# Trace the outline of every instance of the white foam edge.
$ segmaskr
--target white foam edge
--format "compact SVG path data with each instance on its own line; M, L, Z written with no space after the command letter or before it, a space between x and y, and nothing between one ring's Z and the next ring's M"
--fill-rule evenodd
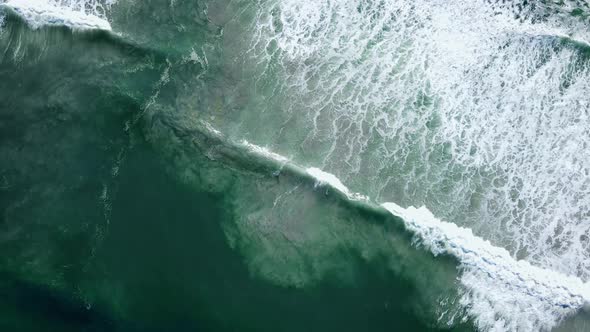
M482 330L493 331L551 329L564 319L574 314L582 308L586 309L590 304L590 285L583 282L580 278L563 274L559 272L534 266L524 260L515 260L506 249L492 245L490 242L474 235L471 229L460 227L455 224L439 220L425 207L416 208L411 206L405 209L391 201L380 205L394 215L402 219L407 230L413 234L417 240L436 256L445 254L452 256L458 260L461 273L459 280L466 289L466 293L461 302ZM306 168L306 173L320 183L325 184L343 193L350 199L368 201L369 197L351 192L337 176L314 167Z
M223 137L222 133L211 125L209 122L204 121L200 121L205 127L205 128L209 134L217 138L219 138Z
M551 329L565 318L590 305L590 286L578 278L535 266L524 260L515 260L506 249L494 246L488 241L474 235L471 229L460 227L455 224L439 220L425 207L416 208L412 207L404 208L394 203L388 202L380 205L394 215L402 219L407 230L414 234L420 243L436 256L444 254L452 256L458 260L462 272L460 280L471 298L463 298L462 303L480 328L491 331L497 331L531 329ZM369 201L368 197L351 191L336 175L314 167L305 168L306 173L322 185L326 185L342 193L349 199ZM259 156L286 163L290 160L265 148L245 141L241 141L249 150Z
M352 200L358 200L367 201L370 199L368 197L361 194L352 192L344 185L340 179L333 174L323 171L320 169L315 167L311 167L306 169L307 174L316 179L319 184L327 184L333 188L339 191L345 195Z
M455 224L439 220L425 207L416 208L412 206L405 208L391 202L380 204L391 213L404 221L406 228L416 236L422 244L436 256L443 254L450 255L458 259L462 269L482 273L500 285L504 291L510 290L517 293L513 299L506 293L489 295L502 297L502 299L487 299L493 302L518 301L517 297L521 295L535 298L540 301L555 307L560 311L576 311L590 304L590 286L575 276L568 276L555 271L534 266L527 261L514 259L506 249L494 246L488 241L474 235L471 229L460 227ZM359 198L366 199L369 198L357 193L353 193L333 174L323 171L318 168L312 167L306 169L307 173L318 181L327 184L343 193L348 197L355 199Z
M504 315L525 315L536 320L535 325L530 325L531 328L552 328L561 320L583 308L587 307L590 302L590 289L588 284L574 276L568 276L555 271L534 266L524 260L515 260L505 248L496 247L489 242L473 234L471 229L460 227L455 224L439 220L425 207L416 208L412 206L404 208L394 203L388 202L381 205L386 209L403 220L407 229L413 233L425 247L435 255L447 254L457 258L464 275L460 279L470 292L477 293L478 301L487 301L486 310L494 309L489 320L497 320L498 311L504 311ZM523 328L523 322L510 323L502 322L500 328L494 328L498 321L479 321L479 325L490 330L500 330L508 328ZM475 316L490 316L490 313L480 312L470 312ZM472 309L477 308L477 304L469 303Z
M345 195L349 200L365 201L369 201L368 197L361 194L351 192L336 176L330 173L322 171L321 169L314 167L305 168L305 172L310 176L315 179L318 185L324 185L326 184ZM260 157L272 160L283 165L290 163L291 159L271 151L270 149L252 143L246 140L242 140L240 143L250 152ZM220 135L219 131L215 129L209 124L205 123L207 130L211 133L218 135ZM298 169L302 169L297 165L291 165Z
M416 208L412 206L404 208L392 202L387 202L380 205L385 209L402 220L407 230L415 236L418 242L435 255L449 255L457 259L461 273L459 280L466 290L461 302L480 329L488 331L526 330L550 330L563 320L579 311L590 307L590 285L575 276L569 276L556 271L531 265L528 261L514 259L507 250L496 246L476 235L468 228L460 227L453 223L443 221L435 217L432 212L425 207ZM349 199L370 201L369 197L350 191L336 175L314 167L305 168L306 174L313 178L321 185L326 185L342 193ZM284 165L288 164L295 169L303 169L288 158L257 145L244 140L240 144L256 156L273 160ZM222 135L209 124L207 130L218 135Z
M111 31L111 26L109 22L104 19L97 16L68 8L54 5L42 0L10 0L4 3L0 3L0 8L7 8L23 18L32 28L36 29L45 26L66 26L74 29L87 30L104 30Z
M246 140L241 140L241 144L245 146L250 152L263 158L270 159L282 164L289 163L290 159L286 157L271 151L268 148L259 146L255 144L251 143Z

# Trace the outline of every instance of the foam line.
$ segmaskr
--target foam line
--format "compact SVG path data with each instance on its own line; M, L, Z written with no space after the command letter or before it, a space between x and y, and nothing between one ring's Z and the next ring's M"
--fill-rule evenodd
M468 291L462 300L481 328L494 331L551 329L560 321L587 305L590 300L590 287L578 278L534 266L524 260L515 260L506 249L493 246L490 242L474 235L470 229L439 220L425 207L417 208L413 207L403 208L394 203L385 203L381 205L395 215L403 219L407 229L414 233L423 245L436 255L447 254L457 258L463 271L461 281Z
M368 201L369 199L368 197L358 193L354 193L349 190L341 181L341 180L331 173L325 172L318 168L313 167L305 169L307 173L311 176L316 179L319 184L328 184L328 185L344 194L347 197L352 200L363 200Z
M590 74L587 43L590 39L590 31L580 16L569 15L580 2L569 1L571 6L550 2L483 0L453 1L412 0L357 1L353 0L322 1L282 0L264 8L252 27L251 50L247 51L258 81L278 82L276 104L268 104L257 118L245 125L255 141L266 142L262 128L275 123L284 137L302 137L292 142L280 142L286 151L306 151L302 158L345 179L359 191L383 202L392 201L404 206L425 205L443 219L471 229L476 233L537 266L590 280L590 167L589 136ZM280 100L290 100L288 107L279 107ZM298 126L283 126L292 120ZM271 64L277 71L266 70Z
M414 234L418 242L436 255L450 255L457 259L462 273L459 281L463 287L461 303L480 329L486 331L522 331L550 330L566 318L590 304L590 286L579 278L535 266L526 261L513 258L507 250L493 245L488 241L476 236L470 229L437 219L426 207L417 208L413 207L404 208L392 202L388 202L377 206L402 219L407 230ZM319 185L331 188L341 193L350 200L363 201L373 205L369 197L353 192L335 175L314 167L304 168L293 163L290 159L244 140L240 146L247 149L250 155L272 161L286 171L292 170L299 175L311 177Z
M97 16L80 11L54 5L42 0L10 0L0 5L0 8L5 8L13 12L22 18L34 29L44 26L66 26L74 29L87 30L104 30L111 31L110 23L104 19Z
M251 143L244 139L241 143L250 150L250 152L260 156L261 157L274 160L275 161L281 163L286 163L290 160L288 158L281 155L275 153L271 151L267 148L256 145ZM219 133L219 131L216 132Z

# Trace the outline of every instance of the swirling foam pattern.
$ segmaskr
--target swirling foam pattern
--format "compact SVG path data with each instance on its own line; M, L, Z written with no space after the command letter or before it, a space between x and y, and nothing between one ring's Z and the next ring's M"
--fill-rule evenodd
M257 83L278 75L284 84L273 88L269 101L260 112L282 117L281 127L269 130L291 138L306 132L301 140L276 139L277 152L284 153L305 164L317 166L348 184L353 192L361 192L381 202L397 202L386 207L411 220L424 222L411 226L435 252L444 247L464 263L465 302L483 330L546 330L584 303L590 269L590 85L588 5L577 1L540 3L488 1L368 1L302 1L278 0L258 11L249 52L259 73ZM250 142L269 144L267 135L255 133L256 123L246 123ZM394 206L426 206L433 216L419 209L402 209ZM459 226L426 221L439 218ZM492 269L510 271L508 275L491 273ZM273 122L257 120L265 129ZM281 100L289 100L288 108L279 106ZM491 245L508 250L481 249ZM464 236L468 227L476 235ZM501 262L488 263L492 256ZM565 275L575 276L572 282Z

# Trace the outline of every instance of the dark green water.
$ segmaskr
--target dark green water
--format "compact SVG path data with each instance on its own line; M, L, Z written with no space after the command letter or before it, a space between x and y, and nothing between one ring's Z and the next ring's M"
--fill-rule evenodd
M124 21L133 38L125 40L104 32L72 32L69 28L47 27L33 30L15 16L7 16L0 39L0 209L0 331L437 331L433 306L425 300L412 276L443 269L453 280L454 263L436 263L443 267L429 267L434 261L425 251L412 254L420 259L409 273L402 258L397 268L389 268L395 258L381 249L364 257L358 245L329 232L353 226L355 233L341 236L366 236L369 245L371 232L393 237L402 247L408 247L410 239L392 216L360 206L347 205L305 180L292 175L278 175L253 161L211 156L206 147L217 144L201 134L173 124L187 114L199 115L200 104L211 103L211 90L221 94L224 87L205 87L207 75L198 83L195 77L204 72L199 64L184 64L177 54L187 49L183 39L190 35L190 43L209 40L213 52L223 53L218 28L205 19L196 22L180 35L165 26L170 18L160 14L156 25L143 25L152 12L166 13L157 1L142 3L141 12L131 12ZM317 256L294 243L281 245L252 260L247 250L258 251L259 235L241 236L235 225L256 209L265 213L267 196L298 185L292 208L304 209L294 217L315 221L299 234L320 234L322 238L308 241L310 246L325 246ZM189 107L178 103L178 95L191 89L194 103ZM277 280L262 277L257 268L273 270L275 264ZM210 77L224 72L211 61ZM279 251L300 251L299 255L280 255ZM202 5L186 2L182 10ZM166 70L170 84L162 84ZM445 292L454 293L452 281Z
M85 0L85 12L100 16L113 30L72 28L76 21L92 20L67 8L79 9L73 0L0 0L0 331L546 331L586 331L590 319L582 308L590 302L588 283L588 159L590 97L586 6L578 2L508 5L499 1L415 1L171 0L119 1ZM399 219L380 205L384 201L429 208L421 220Z

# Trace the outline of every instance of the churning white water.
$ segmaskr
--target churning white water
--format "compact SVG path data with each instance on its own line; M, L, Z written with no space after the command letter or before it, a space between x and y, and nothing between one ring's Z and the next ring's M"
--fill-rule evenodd
M272 108L280 122L260 124L265 130L255 131L241 144L255 154L281 162L315 166L305 169L308 175L339 190L349 198L376 201L403 220L432 252L455 255L461 264L464 293L461 301L481 330L547 330L588 303L590 271L590 33L587 20L588 4L578 1L532 4L526 1L503 4L483 0L449 1L421 0L277 0L251 4L258 11L249 52L261 80L279 82L273 91L289 101L282 109ZM0 4L17 13L33 26L66 25L78 28L111 29L106 19L111 1L53 0L7 0ZM282 157L286 143L276 153L255 144L258 132L305 132L304 140L290 142L289 158ZM284 126L292 120L297 126Z
M334 174L354 191L366 194L380 202L396 201L390 208L409 218L419 218L399 206L426 206L433 214L426 219L439 218L470 229L478 236L508 250L506 258L526 260L513 266L519 271L530 263L547 271L555 271L587 281L590 277L590 48L587 15L588 5L582 2L531 4L525 1L503 4L490 1L395 1L391 0L321 1L278 0L259 11L250 51L262 72L261 78L279 71L284 83L275 90L288 96L292 104L282 110L287 121L297 117L309 127L309 134L300 145L307 152L298 157L302 162L314 165ZM483 330L524 330L549 329L569 312L545 301L552 292L531 297L504 287L466 272L462 281L471 294L463 299ZM586 293L586 285L580 284L579 293ZM296 130L281 126L280 131ZM437 240L454 237L447 234ZM585 302L581 296L578 308Z
M8 0L0 3L0 5L13 11L24 19L28 24L34 28L38 28L44 26L66 26L77 29L88 29L111 30L111 26L107 19L107 15L109 8L116 0L106 0L102 1L98 0Z

